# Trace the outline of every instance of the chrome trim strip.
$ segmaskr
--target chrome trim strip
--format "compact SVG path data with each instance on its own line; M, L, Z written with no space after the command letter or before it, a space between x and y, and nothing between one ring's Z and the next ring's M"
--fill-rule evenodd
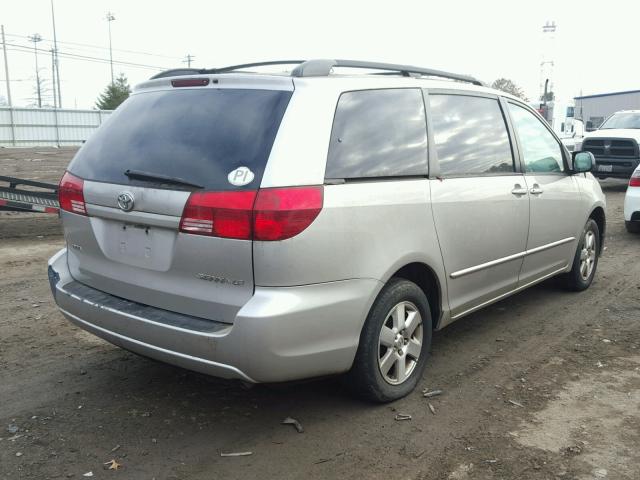
M559 269L553 271L543 276L528 283L520 286L508 292L502 294L496 297L471 308L462 312L451 317L452 320L455 320L465 315L469 314L486 306L518 292L527 288L535 284L545 280L555 275L565 271L568 265L567 263L565 266Z
M181 217L157 214L148 212L136 211L125 212L119 209L93 204L86 203L86 210L88 215L112 220L121 221L130 224L141 224L166 228L177 229L180 223Z
M488 268L520 258L522 258L528 253L524 250L523 252L517 253L481 264L461 270L451 273L450 276L453 279L473 273Z
M563 239L549 244L534 248L526 251L526 255L530 255L536 253L567 243L571 242L576 239L574 238L576 237L570 237Z
M454 279L457 278L507 262L530 255L574 241L576 237L567 237L567 238L557 241L538 247L494 260L481 264L454 272L450 274L450 278Z

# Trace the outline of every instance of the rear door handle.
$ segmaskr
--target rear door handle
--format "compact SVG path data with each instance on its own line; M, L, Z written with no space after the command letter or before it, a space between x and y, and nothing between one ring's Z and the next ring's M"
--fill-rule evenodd
M534 195L538 195L543 193L543 191L538 184L534 184L530 190L530 193Z
M524 188L519 184L515 184L514 188L511 191L512 194L516 196L526 195L528 192L529 191L525 188Z

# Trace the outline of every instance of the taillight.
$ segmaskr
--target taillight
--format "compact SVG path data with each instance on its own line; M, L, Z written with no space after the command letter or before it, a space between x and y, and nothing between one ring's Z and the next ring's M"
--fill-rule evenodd
M636 187L640 187L640 170L635 170L637 171L634 171L631 177L629 182L629 186Z
M193 192L190 196L184 209L180 224L180 231L188 233L238 239L251 239L252 223L252 209L256 195L256 191L241 191L239 192Z
M323 186L318 186L305 187L271 188L259 190L254 207L254 239L265 241L283 240L297 235L307 228L315 219L323 208Z
M255 191L223 192L194 192L189 197L180 222L180 231L187 233L237 239L268 241L284 240L299 234L311 224L322 210L323 202L323 187L319 186L305 187L270 188Z
M86 210L86 206L83 194L83 187L84 181L68 172L65 173L60 182L58 190L58 196L60 208L63 210L82 215L87 215Z

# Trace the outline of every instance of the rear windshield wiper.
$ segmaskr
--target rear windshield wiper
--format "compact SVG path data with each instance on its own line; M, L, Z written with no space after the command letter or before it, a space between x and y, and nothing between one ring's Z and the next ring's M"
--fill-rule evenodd
M127 169L124 173L128 178L133 178L142 180L157 181L161 183L170 184L181 185L193 187L200 189L204 188L204 186L178 177L173 177L159 174L136 170L131 170Z

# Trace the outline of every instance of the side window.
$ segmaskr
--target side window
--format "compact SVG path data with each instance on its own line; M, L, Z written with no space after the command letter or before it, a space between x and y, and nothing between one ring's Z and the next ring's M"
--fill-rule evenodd
M420 89L382 89L357 91L343 93L340 97L336 111L331 136L325 178L359 178L393 176L427 175L427 142L426 123L423 99Z
M526 109L515 104L509 103L509 109L513 122L519 138L526 172L560 172L564 171L563 164L562 149L556 139L540 121L539 119Z
M505 121L499 103L496 99L460 95L430 94L429 99L434 138L439 162L442 175L500 174L514 172L514 161Z

